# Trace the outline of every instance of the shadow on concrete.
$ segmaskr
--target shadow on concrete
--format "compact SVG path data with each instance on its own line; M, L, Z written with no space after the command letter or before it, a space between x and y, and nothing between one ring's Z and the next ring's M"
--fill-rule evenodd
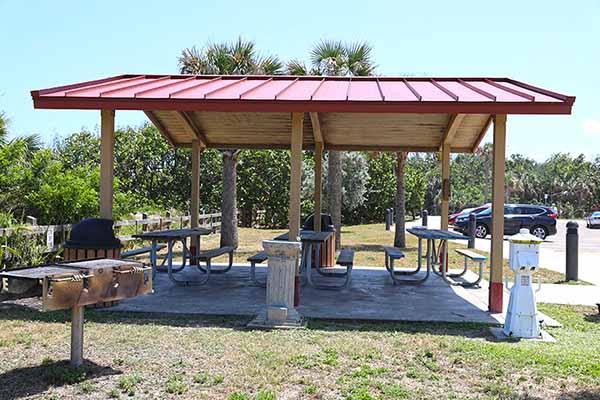
M32 396L45 392L51 387L76 384L91 379L103 376L120 374L121 372L108 367L104 367L91 362L87 361L80 367L76 368L70 366L68 361L64 361L50 362L39 365L14 369L0 374L0 399L15 399Z

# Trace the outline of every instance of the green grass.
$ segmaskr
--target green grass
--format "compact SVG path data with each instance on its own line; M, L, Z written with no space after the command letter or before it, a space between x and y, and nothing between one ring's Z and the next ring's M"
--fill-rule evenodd
M185 381L185 376L178 374L172 375L167 379L166 386L166 393L181 395L188 391L188 385Z
M561 322L563 327L548 329L558 343L521 342L501 343L494 341L486 325L480 324L335 322L320 320L309 321L308 329L301 331L251 331L244 329L247 319L188 316L167 316L100 312L92 310L86 312L85 355L88 360L82 368L72 368L64 361L68 356L68 312L40 313L22 308L2 307L0 321L0 339L11 344L28 333L31 337L31 347L16 344L0 348L0 398L75 398L84 400L100 398L257 399L264 400L290 398L311 399L333 399L526 398L556 398L591 399L600 397L600 318L595 307L575 307L540 304L540 310Z

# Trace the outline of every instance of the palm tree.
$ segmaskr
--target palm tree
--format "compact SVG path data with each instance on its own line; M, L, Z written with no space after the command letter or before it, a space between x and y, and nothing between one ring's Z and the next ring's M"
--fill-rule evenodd
M395 216L395 225L394 246L400 248L406 248L405 225L405 205L406 201L405 188L405 168L408 152L397 152L397 160L395 173L396 177L396 185L395 208L396 209Z
M275 56L261 56L257 53L255 43L251 41L245 41L240 37L233 43L212 43L208 45L201 51L194 47L184 49L178 60L180 73L200 75L205 74L230 75L254 75L259 74L272 75L281 73L283 69L283 63ZM237 192L236 187L237 161L239 154L239 150L222 150L223 164L223 194L222 198L221 246L238 246L237 217Z
M372 56L372 47L366 42L345 43L340 41L323 40L315 45L310 54L310 69L304 63L296 59L291 60L287 65L287 72L291 75L314 75L337 76L367 76L373 74L375 67ZM342 180L342 165L343 153L335 151L328 151L328 209L331 214L337 234L336 239L336 248L340 248L341 240Z
M7 139L8 135L8 119L6 116L4 112L0 111L0 145L6 144Z

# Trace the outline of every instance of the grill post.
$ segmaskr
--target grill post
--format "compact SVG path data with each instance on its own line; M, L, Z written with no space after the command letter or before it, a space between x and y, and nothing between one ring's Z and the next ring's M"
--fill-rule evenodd
M75 305L77 306L72 307L71 314L71 353L70 364L74 367L80 367L83 363L83 336L84 314L84 306Z

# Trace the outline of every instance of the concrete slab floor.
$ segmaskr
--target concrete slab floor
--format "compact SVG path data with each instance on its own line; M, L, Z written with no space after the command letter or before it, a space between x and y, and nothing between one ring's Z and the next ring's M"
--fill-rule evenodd
M385 268L355 267L350 287L342 290L322 290L307 286L301 288L301 303L298 310L303 317L326 319L347 319L389 321L423 321L500 324L504 323L504 315L487 313L487 283L483 282L481 288L468 288L449 286L433 273L424 284L416 285L404 284L394 286ZM112 307L106 311L174 313L208 315L231 315L254 316L264 309L265 301L265 289L254 285L249 279L249 267L235 266L227 274L213 275L205 286L178 286L171 282L166 273L157 273L154 283L154 294L123 300L118 306ZM200 272L191 267L177 274L178 278L199 276ZM257 278L265 280L266 267L257 265ZM322 277L313 271L315 280L336 279ZM509 302L506 294L505 303Z

